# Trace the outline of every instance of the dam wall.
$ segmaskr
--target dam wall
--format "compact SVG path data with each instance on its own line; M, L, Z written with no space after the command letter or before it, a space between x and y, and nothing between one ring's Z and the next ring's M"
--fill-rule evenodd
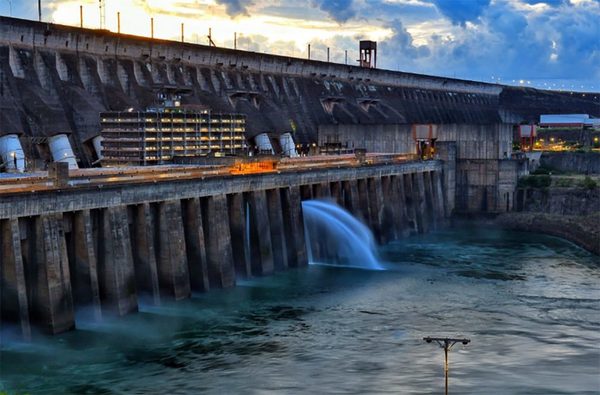
M449 194L446 198L450 210L459 213L485 212L489 213L510 211L513 207L514 195L520 167L519 161L511 160L513 132L512 126L503 122L493 124L436 124L437 136L436 143L436 156L445 162L445 191ZM345 125L321 125L318 132L319 144L335 141L351 148L365 147L368 151L383 152L389 151L417 153L411 125Z
M200 104L219 112L235 112L247 115L247 137L251 138L261 133L282 134L289 131L300 144L317 143L319 127L326 125L409 125L417 123L486 125L517 122L538 116L540 111L589 113L600 117L599 101L592 96L570 95L446 78L382 70L169 41L130 36L109 32L0 17L0 135L19 134L27 158L51 161L46 139L58 134L67 134L81 168L91 166L95 159L92 140L100 131L98 113L109 110L142 109L154 103L156 86L168 85L188 88L190 94L184 98L184 104Z
M82 314L92 315L87 319L98 320L107 315L123 315L137 311L141 299L152 304L188 298L194 293L235 286L237 279L268 275L277 271L306 266L308 262L301 201L312 199L330 199L349 210L372 229L377 240L382 243L413 233L423 233L442 225L446 221L448 210L445 205L443 166L439 160L247 175L223 176L164 181L150 181L118 185L102 184L91 186L57 185L54 189L32 193L26 191L1 195L0 208L0 322L14 328L26 338L39 331L54 334L73 329Z

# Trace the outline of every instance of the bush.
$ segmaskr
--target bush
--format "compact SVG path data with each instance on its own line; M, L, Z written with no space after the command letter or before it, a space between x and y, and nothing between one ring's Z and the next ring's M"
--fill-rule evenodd
M553 185L556 187L571 187L573 184L573 179L567 178L557 178L553 180Z
M588 176L587 175L583 181L582 180L581 186L586 189L592 190L596 188L598 186L596 181L591 178Z
M552 180L549 175L532 175L530 176L526 176L519 179L518 184L519 187L544 188L551 186Z

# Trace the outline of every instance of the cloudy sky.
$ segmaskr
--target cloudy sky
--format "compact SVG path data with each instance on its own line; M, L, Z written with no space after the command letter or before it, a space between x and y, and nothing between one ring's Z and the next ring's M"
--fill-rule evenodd
M380 68L504 83L529 85L544 88L600 91L600 0L104 0L106 4L106 23L109 30L116 30L116 12L122 12L122 32L140 35L150 35L150 16L155 18L155 36L168 39L179 39L181 23L185 23L185 39L191 42L206 43L208 28L212 28L213 39L218 46L233 47L234 32L238 32L238 47L247 50L302 57L307 57L307 44L312 44L312 58L325 60L327 47L331 48L331 61L343 63L348 50L348 62L356 64L358 39L371 39L379 42L378 64ZM98 0L42 0L44 20L73 25L79 25L79 6L84 5L84 24L95 29L99 23ZM24 18L37 18L37 0L12 0L12 16ZM0 0L0 14L9 16L11 0Z

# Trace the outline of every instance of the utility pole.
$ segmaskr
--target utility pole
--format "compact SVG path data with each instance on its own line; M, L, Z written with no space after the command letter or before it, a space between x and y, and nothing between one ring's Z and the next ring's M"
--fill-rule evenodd
M436 342L440 347L444 349L445 360L444 364L445 380L445 394L448 395L448 387L449 369L448 352L455 344L460 343L466 345L470 343L470 339L464 338L443 338L429 337L429 336L422 339L428 343Z
M216 46L213 40L212 39L212 28L209 28L208 38L209 46L213 47L217 47Z
M102 30L106 29L106 22L105 5L105 1L103 0L99 0L99 5L100 25L100 29Z

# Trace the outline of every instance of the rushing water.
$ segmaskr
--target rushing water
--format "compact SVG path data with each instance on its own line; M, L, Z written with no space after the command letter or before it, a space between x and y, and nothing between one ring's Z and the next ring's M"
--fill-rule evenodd
M334 203L316 200L302 202L308 256L310 263L317 263L376 270L382 269L377 257L375 240L371 231L348 212Z
M199 295L187 301L155 307L141 306L143 312L100 324L83 323L78 331L54 337L37 339L31 344L3 343L0 361L0 388L19 393L88 394L257 394L386 393L426 394L443 392L443 350L420 339L428 335L462 335L473 340L468 346L457 345L450 353L450 393L466 394L599 394L600 386L600 265L597 258L568 243L551 237L484 229L463 229L410 238L379 250L387 271L373 271L317 265L240 283L235 289Z

